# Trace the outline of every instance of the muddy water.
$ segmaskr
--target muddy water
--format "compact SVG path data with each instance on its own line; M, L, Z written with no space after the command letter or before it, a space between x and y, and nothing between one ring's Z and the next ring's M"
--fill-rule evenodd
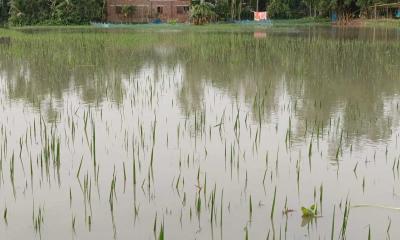
M166 239L246 239L300 239L327 239L345 237L349 239L367 239L369 228L373 239L400 239L400 232L396 227L400 222L400 211L380 207L354 207L361 204L400 207L399 162L400 47L398 30L385 29L285 28L237 32L173 32L95 31L10 33L6 44L0 44L0 209L3 217L0 224L0 234L7 239L159 239L162 231ZM303 218L301 208L317 205L316 218ZM350 209L346 218L345 208Z

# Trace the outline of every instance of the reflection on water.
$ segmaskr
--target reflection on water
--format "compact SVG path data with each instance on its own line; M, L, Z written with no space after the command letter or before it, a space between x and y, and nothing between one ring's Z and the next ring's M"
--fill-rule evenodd
M335 207L334 236L338 237L341 230L346 199L353 204L365 203L395 206L398 201L398 139L400 72L400 34L397 30L360 28L352 29L330 28L275 29L250 32L225 32L137 33L128 31L44 32L16 33L9 44L0 45L0 125L1 193L0 207L6 213L0 230L7 239L45 238L52 239L63 233L65 238L88 239L126 239L132 235L140 239L157 239L163 226L167 239L236 239L247 231L251 239L269 238L330 238L333 212ZM375 238L384 238L389 221L398 222L400 218L391 211L371 208L353 208L350 214L346 235L351 239L367 237L369 224ZM321 217L309 221L301 218L300 207L317 203ZM388 233L394 240L400 236L394 229Z

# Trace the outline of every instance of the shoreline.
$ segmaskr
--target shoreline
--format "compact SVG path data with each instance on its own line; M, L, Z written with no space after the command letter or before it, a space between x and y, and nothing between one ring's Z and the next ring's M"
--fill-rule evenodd
M84 25L41 25L19 26L0 27L0 34L5 31L29 32L30 31L52 31L57 30L61 31L88 30L114 30L151 31L159 31L163 30L170 31L193 31L222 32L227 31L231 32L242 31L251 31L258 30L286 28L317 27L352 28L385 28L387 29L400 28L400 20L394 19L357 19L345 25L337 25L328 19L318 19L304 18L302 19L294 19L274 20L264 23L249 21L238 22L234 23L226 22L219 22L202 25L194 25L187 23L183 23L171 24L167 23L155 24L150 23L140 24L122 24L100 23L96 26L90 24Z

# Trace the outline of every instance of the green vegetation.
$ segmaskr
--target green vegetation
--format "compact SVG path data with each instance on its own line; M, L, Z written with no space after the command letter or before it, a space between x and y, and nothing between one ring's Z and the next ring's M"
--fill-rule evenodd
M102 0L55 0L51 1L45 0L0 0L0 20L4 21L8 20L10 24L19 26L22 25L34 25L39 24L48 25L52 24L53 25L86 24L92 21L99 21L103 19L105 12L105 6L106 2Z
M124 16L127 17L131 16L136 10L135 6L131 6L125 5L124 7L123 5L121 11Z
M309 207L310 208L305 207L301 207L302 217L305 218L314 218L318 216L317 206L314 204Z
M214 10L214 5L213 5L209 3L201 3L199 4L193 5L190 10L190 20L193 24L198 25L202 25L216 20L216 14Z
M383 3L398 2L395 0L351 0L347 1L337 0L260 0L256 1L252 0L232 0L216 1L210 0L211 5L210 9L214 12L219 20L235 20L252 19L253 15L252 12L257 10L262 11L268 11L269 15L272 19L295 19L308 17L316 19L321 18L329 18L334 12L340 22L345 22L357 17L366 17L368 13L368 7L372 6L375 3ZM193 5L201 4L197 1L194 1ZM198 11L194 7L193 10Z
M376 20L364 20L365 26L372 27L387 27L400 28L400 20L394 19L380 19Z
M214 21L229 21L249 19L253 18L253 11L269 11L269 16L273 19L295 19L307 17L317 19L330 17L331 13L335 11L339 21L346 21L352 18L366 16L368 7L376 3L396 2L396 0L350 0L346 1L338 0L227 0L219 1L210 0L206 1L193 1L190 13L192 23L199 25ZM0 24L8 23L15 26L32 25L72 25L87 24L91 22L105 21L106 17L106 0L4 0L0 0ZM121 10L122 14L126 17L132 16L136 9L134 6L123 6Z
M212 24L207 24L199 26L191 24L185 24L177 23L173 20L167 24L116 24L112 26L113 29L140 32L182 31L189 32L253 32L259 30L265 30L267 29L275 31L280 31L292 27L310 27L329 26L332 24L326 19L301 18L303 19L275 20L270 21L273 24L260 24L255 22L239 24L235 23L222 23L220 22ZM7 31L3 28L4 35L8 35L20 32L43 32L50 31L68 33L81 32L79 31L89 32L101 31L105 29L96 28L90 25L54 26L19 26L8 28L15 31ZM0 27L0 33L2 30Z
M6 22L7 22L9 14L9 7L8 0L0 0L0 25L5 23Z

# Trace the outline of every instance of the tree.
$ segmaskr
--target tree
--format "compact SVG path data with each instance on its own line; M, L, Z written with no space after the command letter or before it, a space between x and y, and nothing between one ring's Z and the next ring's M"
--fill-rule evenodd
M308 7L309 11L309 16L312 17L310 16L316 17L317 13L317 6L318 0L303 0L303 3Z
M272 0L269 6L268 5L268 10L271 17L276 18L289 18L291 17L290 10L288 3L283 0Z
M224 0L220 0L215 3L215 7L214 10L219 20L228 20L229 18L229 6L228 2Z
M0 23L5 23L8 19L9 5L9 1L7 0L0 0Z
M88 23L91 21L99 21L103 19L105 8L105 0L10 0L10 13L9 20L11 24L16 25L52 24L83 24Z
M356 0L334 0L332 3L332 10L335 10L337 14L339 23L344 24L345 24L350 21L350 19L354 17L353 15L357 9L356 2Z
M80 15L79 17L76 7L76 6L72 1L68 0L63 0L59 1L54 1L51 8L51 18L55 24L68 24L79 23L80 19Z
M11 0L10 5L10 17L9 19L12 24L17 25L31 25L43 22L47 19L49 19L50 13L50 8L46 0Z

